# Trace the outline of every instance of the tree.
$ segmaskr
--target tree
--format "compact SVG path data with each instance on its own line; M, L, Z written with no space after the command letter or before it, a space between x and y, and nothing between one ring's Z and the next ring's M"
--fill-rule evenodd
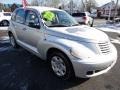
M92 12L91 11L92 8L96 8L97 6L97 2L94 0L82 0L83 8L84 6L84 11Z
M38 0L32 0L31 5L34 6L39 6L39 4Z
M0 4L0 10L1 12L4 8L4 6L1 2Z
M51 6L56 7L58 7L60 3L60 0L52 0Z

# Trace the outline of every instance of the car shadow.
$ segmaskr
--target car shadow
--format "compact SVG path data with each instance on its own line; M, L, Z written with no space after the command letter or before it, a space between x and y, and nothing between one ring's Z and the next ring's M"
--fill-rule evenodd
M17 50L13 49L10 45L11 44L4 42L6 43L0 43L0 48L5 48L6 46L6 49L0 51L0 85L1 89L0 90L62 90L74 87L75 86L79 85L85 82L90 79L75 78L69 79L71 80L66 81L59 79L51 72L47 62L42 60L34 55L25 50L21 48L20 48Z
M50 71L49 67L47 62L39 60L40 59L37 59L31 62L32 66L32 68L34 72L33 76L31 77L30 88L32 89L33 87L33 90L36 86L37 84L38 89L47 90L62 90L74 87L75 86L79 85L83 83L88 80L90 79L76 78L75 77L70 79L70 80L65 81L58 78Z

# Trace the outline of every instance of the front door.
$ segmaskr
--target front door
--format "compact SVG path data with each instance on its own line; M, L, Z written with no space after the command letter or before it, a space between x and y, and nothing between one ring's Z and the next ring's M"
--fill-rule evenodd
M35 50L36 52L38 43L44 39L44 34L40 24L40 20L39 17L36 12L31 10L27 10L26 13L26 19L25 23L26 27L24 27L24 31L23 35L24 41L25 44L29 46L28 47Z

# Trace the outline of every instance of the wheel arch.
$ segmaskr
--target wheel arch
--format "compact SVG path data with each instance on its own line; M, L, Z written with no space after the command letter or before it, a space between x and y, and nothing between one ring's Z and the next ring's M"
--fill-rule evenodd
M4 21L8 21L6 22L10 23L9 20L5 19L4 19L0 22L2 23Z
M9 20L5 19L4 19L0 22L4 21L8 21L9 23Z
M57 48L51 47L53 48L49 48L47 52L47 58L50 57L48 56L54 52L61 52L62 53L68 58L67 54L64 54L66 53L61 50Z

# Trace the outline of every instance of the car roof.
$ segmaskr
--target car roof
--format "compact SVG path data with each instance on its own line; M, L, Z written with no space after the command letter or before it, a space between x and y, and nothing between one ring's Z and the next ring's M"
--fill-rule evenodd
M61 11L62 11L62 10L55 8L50 7L38 6L27 6L26 9L34 9L40 12L49 11L47 10L52 10L55 11L53 10ZM22 6L22 8L23 8L23 7Z

